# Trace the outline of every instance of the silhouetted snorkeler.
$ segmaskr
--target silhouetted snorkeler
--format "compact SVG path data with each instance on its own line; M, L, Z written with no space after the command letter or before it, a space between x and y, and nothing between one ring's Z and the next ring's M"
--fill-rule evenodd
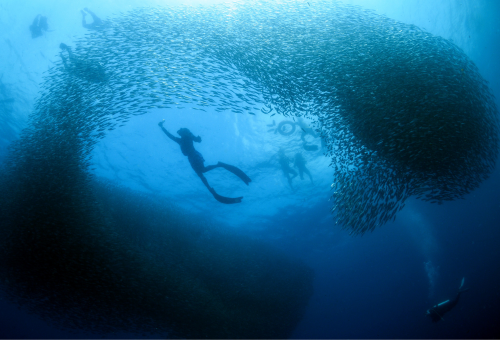
M297 175L296 171L291 168L289 164L290 163L290 159L285 155L284 149L280 148L278 152L278 161L281 166L283 172L288 181L289 185L293 191L294 189L292 185L292 181ZM292 177L289 177L291 173Z
M218 195L213 188L209 186L208 182L203 173L207 172L218 167L221 167L231 172L237 176L248 185L252 180L241 170L237 167L220 162L215 165L205 166L203 157L199 152L195 150L193 142L201 143L201 137L199 136L195 137L188 128L180 128L177 132L181 137L181 139L171 134L163 127L164 120L158 123L158 124L166 135L171 139L180 145L182 153L187 157L193 169L217 201L227 204L240 203L243 197L231 198Z
M82 26L88 29L100 30L106 27L106 23L104 22L98 17L90 10L88 8L84 8L84 10L81 10L82 18ZM89 13L92 17L93 18L93 22L89 24L86 23L86 17L87 13L85 13L85 11Z
M444 314L454 308L457 304L459 300L461 293L469 290L469 288L462 290L464 282L464 278L463 278L460 286L456 296L453 300L447 300L438 304L427 310L426 315L432 318L432 322L437 322L443 319Z
M47 17L43 16L39 14L35 18L32 24L29 28L31 32L32 38L36 38L40 36L42 36L42 30L47 31L48 29Z
M300 153L296 153L294 161L295 168L296 166L299 171L299 175L302 181L304 179L303 177L303 173L306 173L309 177L311 182L313 182L312 176L311 175L308 169L305 167L306 161L302 155L302 153L298 152Z
M62 60L65 68L68 72L74 75L92 82L102 82L108 80L103 67L99 62L93 62L75 57L70 47L61 42L60 47L62 50L60 54ZM64 56L63 51L66 51L68 54L68 59Z

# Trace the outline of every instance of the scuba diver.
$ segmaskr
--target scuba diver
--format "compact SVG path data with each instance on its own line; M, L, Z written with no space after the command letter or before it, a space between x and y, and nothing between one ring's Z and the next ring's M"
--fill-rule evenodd
M291 168L289 164L290 163L290 159L285 155L285 153L284 149L280 148L278 152L278 161L281 166L283 172L288 181L289 184L292 190L295 190L292 185L292 181L297 175L296 171ZM291 173L292 177L289 177Z
M88 8L84 8L84 10L81 10L82 16L82 23L83 27L89 29L100 30L106 27L108 25L104 22L98 17L90 10ZM85 13L85 11L89 13L92 17L93 18L93 22L89 24L86 23L86 17L87 13Z
M304 179L303 176L304 172L305 173L309 176L311 183L313 183L313 180L311 175L309 171L305 166L305 165L307 162L302 155L302 153L298 152L300 153L296 153L295 157L294 162L295 167L297 167L299 171L299 175L302 181Z
M60 55L64 65L64 68L70 73L74 75L85 79L92 82L102 82L108 80L103 67L99 62L94 62L94 63L75 57L70 47L63 43L61 43L60 46L61 50ZM64 56L63 51L66 51L68 55L68 59Z
M469 290L469 288L463 290L464 278L463 278L457 294L453 300L447 300L438 304L427 310L426 315L432 318L432 322L437 322L441 320L444 320L443 315L452 309L456 306L459 300L461 293Z
M47 31L48 29L47 17L43 16L39 14L35 18L33 22L29 27L33 39L42 36L42 30Z
M180 128L177 132L181 137L181 139L171 134L163 127L164 120L158 123L158 124L166 135L171 139L180 145L183 155L187 156L192 168L200 178L204 184L212 194L216 200L222 203L229 204L240 203L243 197L229 198L217 194L213 188L209 186L208 182L203 173L207 172L218 167L221 167L231 172L238 177L248 185L251 180L242 170L234 166L219 162L215 165L205 166L203 157L199 152L195 150L193 142L201 143L201 137L199 136L195 137L188 128Z

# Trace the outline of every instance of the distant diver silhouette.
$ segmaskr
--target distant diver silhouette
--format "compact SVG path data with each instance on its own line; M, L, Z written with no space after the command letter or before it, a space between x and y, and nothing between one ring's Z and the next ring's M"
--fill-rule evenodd
M295 154L294 164L297 168L299 171L299 175L302 181L304 179L303 176L304 173L306 173L309 177L312 184L313 181L312 177L309 171L306 167L305 165L307 162L302 155L303 154L299 152Z
M92 11L87 8L84 8L84 10L81 10L82 18L82 26L88 29L100 30L106 27L108 25L104 22L98 17ZM86 23L86 17L87 13L84 12L88 12L92 17L94 21L90 24Z
M107 81L108 78L106 74L103 66L98 62L94 62L84 59L79 58L74 55L70 47L63 43L61 43L60 46L61 50L60 54L65 70L75 76L79 77L88 81L97 83ZM66 51L69 57L67 57L62 53Z
M284 149L280 148L278 152L278 161L281 166L283 172L288 181L289 185L292 190L295 190L292 184L292 180L297 176L297 172L290 167L289 162L290 164L290 160L286 155ZM292 177L289 177L291 173Z
M437 322L441 320L444 320L443 316L457 305L461 294L462 293L469 290L469 288L463 290L464 278L463 278L457 294L453 300L447 300L438 304L427 310L426 315L432 318L432 322Z
M171 139L180 145L182 153L187 157L193 169L200 178L204 184L212 194L216 200L222 203L229 204L240 203L243 197L229 198L217 194L213 188L209 186L208 182L203 173L207 172L218 167L221 167L231 172L238 177L248 185L252 180L240 169L234 166L219 162L215 165L205 166L203 157L199 152L195 150L193 142L201 143L201 137L199 136L195 137L188 128L182 128L177 131L181 138L176 137L170 133L163 127L164 120L158 123L158 124L166 135Z
M47 31L48 29L47 17L43 16L39 14L35 18L33 22L29 27L29 28L31 32L32 38L36 38L40 36L42 36L42 30Z

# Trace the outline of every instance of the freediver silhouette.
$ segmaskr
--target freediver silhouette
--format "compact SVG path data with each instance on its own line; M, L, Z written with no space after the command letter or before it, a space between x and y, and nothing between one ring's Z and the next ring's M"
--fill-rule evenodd
M290 167L290 159L287 157L283 148L280 148L278 152L278 161L284 174L287 179L288 182L291 189L294 190L292 183L292 180L297 176L297 172ZM292 175L292 177L289 176Z
M463 290L464 278L463 278L460 286L458 290L457 294L454 299L445 301L438 304L427 310L426 315L432 319L432 322L437 322L444 319L444 314L448 312L456 306L459 301L460 295L464 292L469 290L469 288Z
M309 177L312 184L313 182L312 176L309 171L305 166L307 162L302 155L303 154L299 152L295 154L294 162L295 168L296 166L299 171L299 175L301 180L303 180L304 179L303 174L306 173Z
M33 39L42 36L43 32L41 31L47 31L48 29L47 17L43 16L39 14L35 18L33 22L29 27Z
M67 45L61 42L60 47L61 51L60 54L64 67L66 71L73 75L91 82L98 83L107 81L108 77L103 66L98 62L85 59L79 58L73 54L72 49ZM68 56L63 55L65 50Z
M97 15L87 8L83 8L85 9L80 11L82 15L82 26L85 28L93 30L100 30L106 27L107 23L102 21ZM87 12L91 15L93 19L93 23L87 23L86 21L86 17L87 13L85 12Z
M221 167L229 171L237 176L248 185L252 180L240 169L234 166L219 162L215 165L205 166L203 156L199 152L195 150L193 142L201 143L201 137L199 136L195 137L188 128L182 128L177 131L181 138L175 136L170 133L163 127L164 120L158 123L158 124L166 135L172 140L180 145L183 155L187 156L192 168L200 178L204 184L212 194L216 200L222 203L229 204L240 203L243 197L230 198L218 195L212 187L210 187L207 180L203 174L216 168Z

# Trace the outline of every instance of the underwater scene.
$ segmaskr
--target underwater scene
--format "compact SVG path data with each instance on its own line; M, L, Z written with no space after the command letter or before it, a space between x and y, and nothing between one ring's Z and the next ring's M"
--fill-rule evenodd
M500 2L493 0L71 0L2 0L0 10L0 338L500 338L500 121Z

